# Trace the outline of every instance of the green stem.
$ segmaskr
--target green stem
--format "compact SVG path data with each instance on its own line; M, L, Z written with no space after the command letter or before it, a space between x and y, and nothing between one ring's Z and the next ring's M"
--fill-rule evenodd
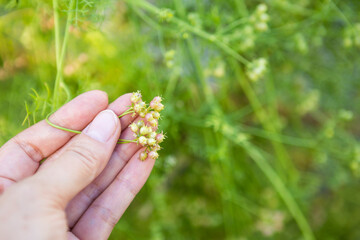
M263 107L256 94L248 80L241 74L236 62L231 60L230 64L231 63L235 71L236 77L238 78L240 85L243 90L253 109L256 117L262 125L265 130L272 134L278 135L278 132L272 121L268 121L268 114L264 107ZM296 169L288 155L284 147L281 142L275 141L271 141L276 155L278 160L277 163L277 167L281 176L285 179L287 178L292 180L293 183L296 178L298 174Z
M242 17L247 17L249 14L246 4L244 0L238 0L234 2L236 3L235 4L238 11Z
M60 54L60 19L59 15L58 2L57 0L53 0L54 21L54 23L55 45L56 57L57 71L59 71L59 64L60 58L59 60Z
M45 119L48 124L53 127L61 130L70 132L78 134L82 133L81 132L81 131L69 129L64 127L59 126L51 122L50 123L49 117L51 114L51 113L47 115Z
M255 162L257 165L263 172L268 179L272 184L276 190L287 206L290 212L294 218L303 234L305 239L310 240L316 239L313 232L301 210L289 191L287 189L281 179L271 167L261 154L248 142L244 142L242 145L249 155Z
M67 15L67 20L65 29L63 43L62 41L61 53L60 57L57 57L57 72L54 87L54 93L53 98L52 109L54 110L57 108L59 100L59 95L58 93L61 82L62 76L62 72L64 61L67 46L69 35L69 30L73 16L73 10L75 1L74 0L70 0L69 9ZM55 35L58 37L55 37L56 52L60 51L59 47L60 45L59 40L60 42L59 29L60 29L59 22L59 18L58 14L56 15L57 19L54 24L58 23L55 27ZM53 0L54 4L54 15L58 10L58 4L57 0ZM65 88L65 84L61 85Z
M130 108L120 115L118 117L120 118L128 114L136 112L133 110L133 107L130 107Z
M49 115L50 117L51 113L46 116L45 121L51 126L58 129L69 132L77 134L81 134L83 132L76 130L71 129L63 127L62 127L53 123L49 120ZM135 140L119 139L117 143L119 144L132 143L137 143L137 141Z
M120 144L133 143L137 143L137 141L136 140L132 140L118 139L120 140L116 143Z

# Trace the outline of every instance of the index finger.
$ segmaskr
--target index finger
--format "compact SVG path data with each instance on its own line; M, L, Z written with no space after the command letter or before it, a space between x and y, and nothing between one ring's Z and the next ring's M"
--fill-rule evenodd
M57 129L50 126L43 120L20 133L8 141L4 146L0 148L0 193L9 185L35 173L39 166L39 162L53 153L69 141L74 134L69 132ZM64 127L77 130L81 130L87 126L100 111L106 109L108 102L107 93L95 90L80 95L68 103L63 106L49 118L51 122Z

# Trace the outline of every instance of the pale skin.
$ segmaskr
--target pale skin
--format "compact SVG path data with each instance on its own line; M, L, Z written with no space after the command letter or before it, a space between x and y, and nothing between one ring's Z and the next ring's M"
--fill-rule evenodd
M142 147L134 143L122 144L116 144L118 139L132 139L133 135L128 126L134 119L129 114L119 119L117 116L126 111L131 104L130 99L131 94L124 94L109 105L106 93L99 91L90 91L79 96L63 106L50 117L50 121L58 125L71 129L82 131L80 135L54 128L42 121L21 132L0 148L0 237L4 239L107 239L115 225L146 181L154 164L154 160L149 158L143 162L138 159ZM39 162L46 158L45 162Z

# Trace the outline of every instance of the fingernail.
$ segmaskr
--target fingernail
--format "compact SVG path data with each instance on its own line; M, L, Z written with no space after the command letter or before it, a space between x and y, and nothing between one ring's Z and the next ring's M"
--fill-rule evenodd
M101 142L107 142L114 133L116 129L117 123L119 121L117 117L113 111L109 110L104 110L96 116L94 120L90 123L89 127L85 130L85 134L96 140L100 141Z

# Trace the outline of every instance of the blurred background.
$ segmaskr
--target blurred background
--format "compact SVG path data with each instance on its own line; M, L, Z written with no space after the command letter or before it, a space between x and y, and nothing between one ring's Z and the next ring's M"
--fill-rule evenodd
M360 147L359 143L360 79L360 1L322 0L227 0L132 0L118 1L66 0L42 1L20 0L0 0L0 144L4 143L18 132L42 119L51 111L82 92L93 89L101 89L108 93L110 101L127 92L141 90L145 100L150 101L155 94L163 95L166 107L161 124L168 137L150 178L112 233L110 239L346 239L360 239Z

